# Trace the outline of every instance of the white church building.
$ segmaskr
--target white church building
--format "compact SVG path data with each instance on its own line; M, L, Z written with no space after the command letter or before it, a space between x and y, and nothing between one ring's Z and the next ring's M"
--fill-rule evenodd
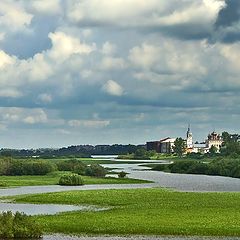
M186 136L186 144L187 148L186 152L189 153L208 153L211 147L214 146L217 150L217 152L220 152L221 144L222 146L223 141L220 135L214 131L208 135L207 140L206 138L205 143L201 144L194 144L193 141L193 135L190 130L190 126L189 124Z

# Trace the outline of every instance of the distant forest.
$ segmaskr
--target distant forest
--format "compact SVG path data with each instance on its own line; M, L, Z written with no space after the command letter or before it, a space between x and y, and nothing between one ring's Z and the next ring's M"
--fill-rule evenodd
M138 149L147 147L144 145L133 145L129 144L127 145L115 144L113 145L95 145L97 146L89 145L81 145L65 147L57 149L50 148L32 149L1 149L0 152L1 156L24 157L47 157L45 158L52 157L72 156L75 157L89 157L92 155L115 155L131 153L135 153Z

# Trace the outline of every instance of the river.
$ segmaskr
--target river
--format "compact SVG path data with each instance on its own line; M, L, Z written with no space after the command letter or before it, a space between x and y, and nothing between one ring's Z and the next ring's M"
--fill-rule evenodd
M128 173L128 177L151 181L154 183L142 184L119 184L95 185L73 186L55 186L51 185L47 186L27 186L15 188L0 189L0 197L7 196L13 196L27 194L58 192L74 190L89 190L112 189L126 189L141 188L164 187L174 189L179 191L216 192L224 192L228 191L235 192L240 192L240 179L225 177L200 175L180 174L176 174L152 171L147 167L142 165L147 162L166 164L168 161L151 161L147 160L140 163L137 161L130 164L123 163L123 161L116 160L116 164L103 164L104 167L112 168L117 172L124 171ZM89 210L96 211L107 210L105 209L100 209L93 206L81 206L52 204L17 204L4 202L0 202L0 211L5 211L10 210L14 212L18 211L23 212L29 215L44 214L54 214L66 211L82 211ZM211 240L220 240L224 239L233 240L240 239L237 237L220 238L186 237L157 237L147 236L119 237L78 237L62 235L46 235L42 238L45 240L86 240L90 239L99 240L125 240L129 239L136 240L198 240L202 239ZM112 158L108 160L114 160Z

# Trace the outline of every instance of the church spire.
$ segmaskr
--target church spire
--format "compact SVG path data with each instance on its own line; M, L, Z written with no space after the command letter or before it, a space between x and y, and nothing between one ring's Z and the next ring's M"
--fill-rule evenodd
M187 142L187 148L193 148L193 141L192 134L190 128L190 124L188 124L187 137L186 144Z

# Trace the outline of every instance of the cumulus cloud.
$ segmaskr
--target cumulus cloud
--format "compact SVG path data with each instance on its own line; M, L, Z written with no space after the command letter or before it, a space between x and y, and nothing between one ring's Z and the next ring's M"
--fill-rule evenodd
M133 75L138 79L151 81L151 82L171 85L175 82L178 86L187 81L188 76L198 75L197 80L200 76L204 76L207 74L208 70L204 62L204 55L200 52L205 51L205 47L201 42L199 43L192 42L192 43L185 44L179 41L167 39L168 40L162 40L160 44L156 44L142 43L141 46L136 46L129 51L129 59L134 66L138 69L138 72Z
M103 92L104 91L110 95L117 96L122 96L124 91L122 87L116 82L112 80L108 80L103 86L102 90L103 88Z
M107 42L104 43L102 47L102 53L106 55L111 55L115 53L116 51L116 46L113 44L107 41Z
M46 123L48 119L47 115L43 109L31 109L21 108L12 107L8 108L0 108L1 116L3 120L3 121L7 121L9 123L17 123L22 122L26 124L33 124L42 123Z
M34 10L40 13L47 14L51 14L49 15L56 14L60 14L62 11L62 7L60 1L61 0L50 0L52 1L44 0L34 0L29 3Z
M239 38L240 34L239 13L240 5L234 0L225 1L221 0L161 0L114 0L75 0L63 1L59 0L47 1L3 0L0 4L0 96L1 103L0 113L0 124L7 130L0 140L11 146L10 132L37 136L34 143L42 145L47 144L54 146L56 141L60 144L103 143L124 142L144 142L146 137L156 133L153 137L160 135L185 132L185 123L190 121L198 125L198 129L210 128L212 119L220 129L227 127L227 123L237 127L240 108L238 93L240 89L238 57L240 53ZM227 120L226 111L232 117ZM64 138L60 139L58 134L64 134ZM51 135L46 141L46 134ZM32 145L33 141L29 140L28 144ZM134 136L130 140L129 135Z
M54 32L56 33L51 33L49 34L49 38L51 39L53 46L49 54L54 60L62 61L69 57L72 54L88 54L92 52L96 48L94 44L92 46L82 43L81 43L79 39L75 37L69 36L63 32Z
M6 0L2 0L0 3L0 25L2 29L6 29L8 31L17 31L26 30L26 29L30 24L33 17L33 15L27 12L23 6L17 1L9 0L11 1Z
M68 5L67 15L70 21L82 25L105 26L111 26L125 28L145 28L146 30L157 29L161 29L167 33L174 35L181 38L189 38L205 36L210 33L213 28L219 12L225 5L225 0L206 0L194 1L188 0L180 1L174 0L170 1L144 0L140 2L136 0L132 1L128 0L123 1L119 0L114 1L102 0L104 1L93 0L89 1L85 0L83 1L70 1Z
M126 64L125 60L121 58L109 57L104 57L102 60L100 65L101 69L106 70L116 69L117 70L125 68L127 64Z
M12 65L14 62L14 58L13 58L4 52L5 51L0 50L0 69L3 68L8 65Z

